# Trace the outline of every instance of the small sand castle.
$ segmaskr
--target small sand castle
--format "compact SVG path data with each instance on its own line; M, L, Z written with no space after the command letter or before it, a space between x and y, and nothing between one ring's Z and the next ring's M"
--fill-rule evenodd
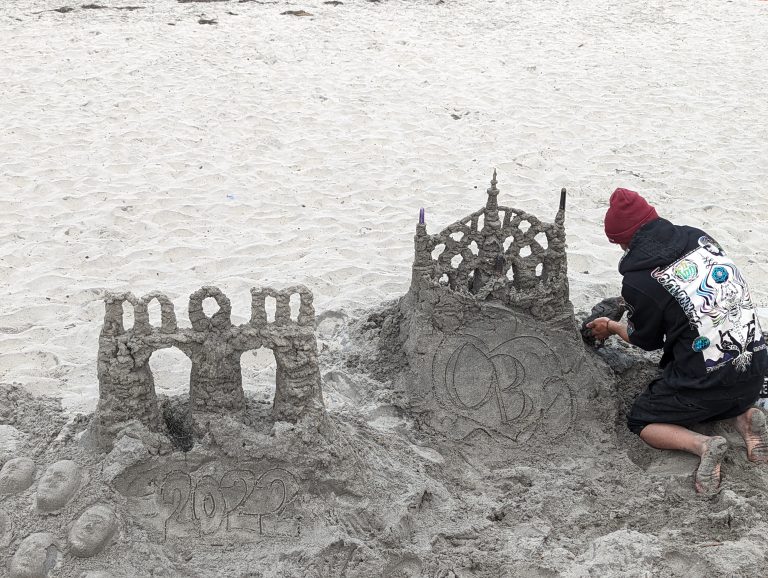
M239 544L268 539L296 538L309 500L298 480L311 478L323 453L308 448L320 437L325 415L318 362L312 292L300 285L282 290L253 288L251 319L243 325L232 325L230 300L216 287L204 287L189 296L189 328L180 328L170 298L156 291L139 299L129 292L105 295L105 319L99 338L98 371L100 400L86 431L75 442L71 431L45 447L46 457L12 457L0 468L0 502L10 500L17 506L8 512L0 510L0 540L10 543L16 536L23 537L6 563L11 578L46 576L65 562L69 576L88 562L77 562L97 557L131 527L143 535L142 543L205 538L215 543ZM174 450L171 432L157 398L149 359L156 350L175 346L192 360L188 406L182 410L195 434L187 447ZM244 352L262 347L272 349L276 362L276 389L270 417L262 408L247 406L242 384L240 357ZM159 302L161 314L158 326L150 324L149 304ZM125 303L133 307L133 326L127 330L123 320ZM219 309L208 317L202 306L207 298L215 300ZM268 301L274 299L274 318L270 319Z
M167 296L154 291L138 300L132 293L112 293L105 297L106 310L103 328L100 335L98 361L99 403L90 428L92 438L99 446L109 447L115 435L128 422L137 419L151 431L164 431L164 423L158 407L149 359L156 350L175 346L192 360L189 405L192 412L221 413L238 413L245 409L240 360L244 352L266 346L273 351L277 366L273 416L275 420L293 422L323 414L323 405L314 328L315 318L312 293L302 285L279 291L270 288L252 289L252 313L249 323L238 326L232 325L230 300L216 287L204 287L190 295L188 311L192 328L179 328L173 306ZM155 328L150 324L148 306L155 299L161 306L161 325ZM134 326L126 331L123 321L123 303L132 304L134 312ZM213 298L220 308L209 318L203 310L203 300ZM268 322L266 302L269 297L275 300L274 321ZM294 294L299 297L298 314L291 316L291 298Z

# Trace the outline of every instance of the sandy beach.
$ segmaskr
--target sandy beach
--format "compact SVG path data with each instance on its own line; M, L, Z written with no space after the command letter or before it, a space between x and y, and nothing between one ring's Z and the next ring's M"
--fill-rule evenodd
M578 310L618 291L620 279L615 270L620 251L604 240L602 219L610 192L618 185L641 191L668 217L710 230L746 272L758 302L768 306L768 265L761 250L768 231L768 202L762 189L768 177L768 100L764 2L732 2L364 2L300 4L133 2L138 10L82 9L59 14L60 3L16 1L0 9L1 122L0 243L0 381L59 396L73 409L92 409L95 402L94 345L102 315L102 290L166 291L179 307L201 284L219 285L233 301L235 317L246 317L250 285L304 283L315 291L319 311L346 310L399 296L407 288L417 209L425 206L432 231L480 205L494 166L506 203L542 216L554 215L561 186L569 189L568 240L572 298ZM298 8L313 14L305 18L280 14ZM197 24L202 14L218 24Z
M204 285L216 285L232 300L232 322L243 323L250 317L251 287L305 284L314 294L328 411L361 414L387 432L409 420L368 380L344 373L348 343L363 313L402 296L409 289L418 211L423 206L430 234L483 206L493 169L498 171L499 200L551 222L563 187L568 188L567 239L571 299L577 312L619 292L618 249L604 238L603 219L611 191L620 186L641 192L665 218L709 230L745 273L758 307L768 314L768 198L763 190L768 179L768 3L755 0L664 0L375 1L177 2L169 0L106 0L90 6L59 0L13 0L0 7L0 380L21 399L28 394L61 400L64 416L93 411L98 400L96 359L106 291L163 292L172 299L183 328L189 294ZM606 539L592 534L571 553L554 555L551 575L619 575L624 555L628 575L649 576L662 569L681 576L692 562L679 556L693 540L683 537L671 551L662 546L665 536L646 526ZM710 547L695 570L757 577L765 566L765 538L747 529L768 514L741 479L720 509L740 507L740 533L726 565ZM158 394L185 394L189 381L189 362L177 351L163 350L151 357ZM275 361L269 350L242 356L245 393L266 400L274 393ZM469 488L500 487L508 473L519 487L548 478L542 469L456 477ZM662 477L691 474L633 446L633 462L613 444L622 457L619 478L640 462ZM635 488L658 508L679 497L683 483L648 481ZM452 576L406 558L387 575ZM596 457L574 469L587 477L592 466L614 471L609 458ZM610 487L589 479L586 483L605 505ZM525 539L542 545L541 526L531 522ZM465 558L465 576L492 576L502 565L472 573ZM528 503L529 516L555 519L562 511L543 513ZM492 507L478 495L467 511ZM749 471L753 481L764 491L767 478ZM318 566L314 575L343 575ZM216 575L214 564L195 575ZM570 528L576 534L580 523L574 513ZM629 543L642 551L633 561ZM539 500L557 499L542 489ZM744 566L736 559L752 551Z

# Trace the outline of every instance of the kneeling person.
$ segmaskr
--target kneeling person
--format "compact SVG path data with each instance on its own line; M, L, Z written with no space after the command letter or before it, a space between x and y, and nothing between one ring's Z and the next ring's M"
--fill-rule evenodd
M613 334L645 350L664 349L660 365L663 371L636 400L628 416L628 427L654 448L689 451L702 459L695 475L696 492L705 493L718 489L720 481L720 461L727 448L725 437L698 434L686 428L697 423L735 418L735 427L745 440L748 459L757 462L768 462L768 433L765 416L760 409L752 407L758 400L768 365L768 353L747 283L741 272L712 238L699 228L675 225L664 219L638 193L620 188L612 194L605 218L605 232L610 242L618 244L626 251L618 267L623 277L622 294L628 308L628 322L626 326L605 317L596 319L588 325L594 337L603 340Z

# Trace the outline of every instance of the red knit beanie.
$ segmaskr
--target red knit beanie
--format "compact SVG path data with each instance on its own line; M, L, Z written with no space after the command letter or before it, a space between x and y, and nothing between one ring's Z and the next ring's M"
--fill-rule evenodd
M636 192L622 188L617 188L610 197L610 205L604 220L605 233L611 243L628 245L636 231L646 223L659 218L655 209L641 196Z

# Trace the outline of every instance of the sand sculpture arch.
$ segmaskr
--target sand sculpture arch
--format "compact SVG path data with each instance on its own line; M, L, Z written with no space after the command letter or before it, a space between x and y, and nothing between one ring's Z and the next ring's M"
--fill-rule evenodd
M205 286L190 295L188 310L191 328L179 328L173 304L168 297L159 292L152 292L139 299L131 293L108 293L105 297L105 319L99 339L98 368L99 402L90 427L93 440L101 447L109 447L118 431L132 420L137 419L151 431L163 432L165 428L157 400L149 359L159 349L176 347L191 359L189 408L192 412L237 414L246 410L240 359L244 352L262 347L272 348L277 366L276 389L273 411L273 419L293 422L320 417L324 411L314 330L315 318L312 293L302 285L280 290L269 288L252 288L252 308L249 322L242 325L232 325L230 299L217 287ZM161 323L156 327L149 322L149 305L155 300L161 305ZM134 326L126 330L123 319L124 303L130 303L134 310ZM265 301L267 297L276 299L275 321L268 321ZM202 303L208 298L215 299L219 309L209 317L205 312ZM298 312L294 319L291 315L291 298L298 295Z
M189 319L193 329L198 332L215 331L226 330L232 326L231 319L231 303L229 299L220 289L210 286L205 286L190 295L188 309ZM215 300L219 308L210 318L204 311L203 303L207 298L211 298Z
M567 306L569 302L564 226L566 190L561 189L560 204L554 222L548 223L522 210L498 205L497 174L494 170L485 207L455 222L436 234L427 234L423 209L416 232L412 285L422 289L445 287L454 292L477 299L485 299L491 294L509 306L523 309L536 317L548 317Z
M153 329L149 316L149 306L152 301L157 301L161 308L161 321L159 331L166 334L175 333L178 329L177 321L173 304L168 297L157 291L153 291L140 299L134 307L134 329L137 333L147 335L151 334Z

